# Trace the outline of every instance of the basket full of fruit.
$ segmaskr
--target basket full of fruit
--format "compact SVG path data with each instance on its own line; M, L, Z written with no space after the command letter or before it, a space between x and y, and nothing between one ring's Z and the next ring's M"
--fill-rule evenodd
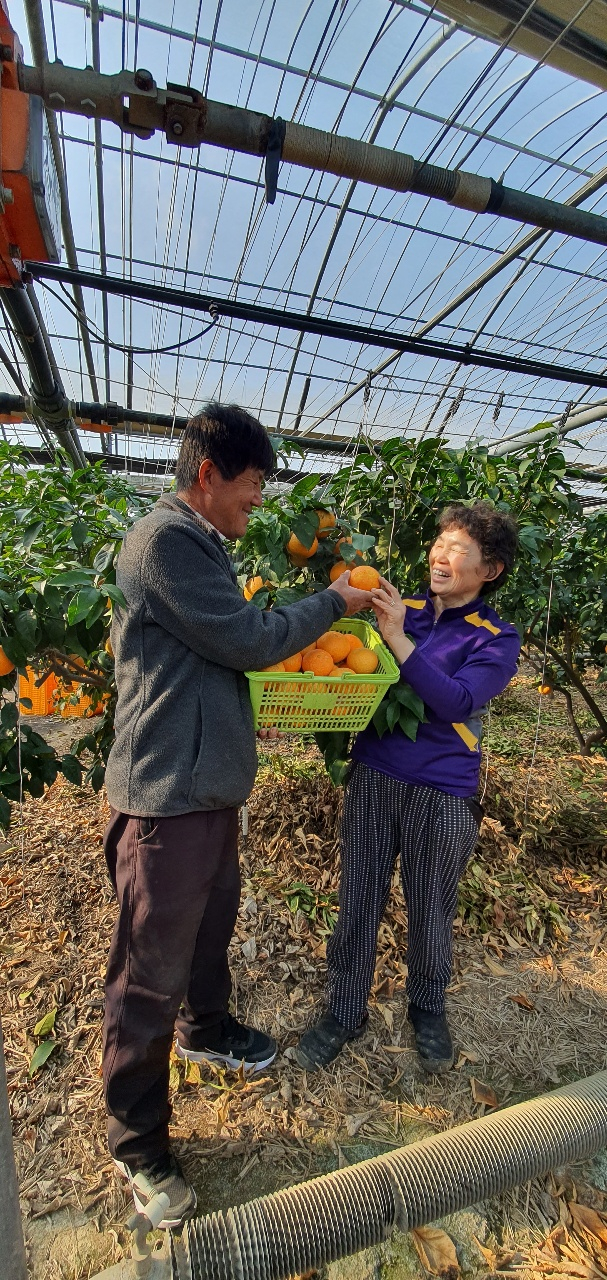
M336 622L315 644L261 672L247 672L256 729L269 728L295 732L360 731L367 726L388 688L399 680L399 669L378 633L365 621L349 619Z

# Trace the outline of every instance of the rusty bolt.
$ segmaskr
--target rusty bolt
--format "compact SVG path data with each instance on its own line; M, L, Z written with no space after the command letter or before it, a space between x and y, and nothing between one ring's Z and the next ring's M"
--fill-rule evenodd
M171 125L171 132L177 136L181 136L184 130L183 125L179 120L174 120Z
M152 73L149 71L144 69L140 69L135 72L134 81L137 88L148 93L153 88L154 84Z

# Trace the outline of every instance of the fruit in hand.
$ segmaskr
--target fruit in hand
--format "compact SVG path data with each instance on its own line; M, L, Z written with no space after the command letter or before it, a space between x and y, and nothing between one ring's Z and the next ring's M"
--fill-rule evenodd
M377 570L370 566L363 566L353 567L350 577L350 586L354 587L360 590L367 591L377 590L380 585L380 576Z

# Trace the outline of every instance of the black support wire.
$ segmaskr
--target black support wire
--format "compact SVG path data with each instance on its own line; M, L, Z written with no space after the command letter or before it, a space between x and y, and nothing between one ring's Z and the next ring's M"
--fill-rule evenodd
M25 269L30 276L41 281L50 279L69 283L74 279L83 286L116 295L160 302L167 306L176 306L197 312L211 312L212 307L219 315L326 336L370 346L393 348L422 356L497 369L564 382L607 388L607 375L480 349L476 347L394 333L321 317L307 316L284 310L227 299L218 300L201 294L133 281L118 280L113 277L82 271L74 272L57 264L26 262Z

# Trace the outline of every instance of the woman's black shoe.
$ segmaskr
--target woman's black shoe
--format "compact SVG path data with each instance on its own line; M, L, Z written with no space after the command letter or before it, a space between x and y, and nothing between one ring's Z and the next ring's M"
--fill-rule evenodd
M410 1004L408 1010L408 1018L413 1025L417 1050L421 1065L427 1073L438 1074L446 1072L453 1066L454 1054L452 1041L445 1013L436 1015Z
M318 1022L303 1035L295 1048L295 1057L298 1064L307 1071L315 1071L330 1064L338 1055L346 1043L363 1035L368 1021L366 1017L357 1029L348 1030L328 1011Z

